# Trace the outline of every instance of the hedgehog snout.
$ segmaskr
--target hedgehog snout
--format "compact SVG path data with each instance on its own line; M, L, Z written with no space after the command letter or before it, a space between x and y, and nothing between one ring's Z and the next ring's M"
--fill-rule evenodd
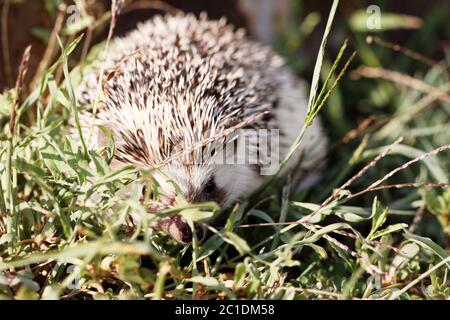
M157 226L160 229L177 241L183 244L190 243L193 236L192 231L189 225L184 217L180 215L174 215L172 216L164 217L158 221ZM204 228L198 224L194 224L196 235L198 240L201 241L204 239L206 233Z
M177 214L165 217L157 221L154 227L162 231L170 236L175 240L180 243L185 244L191 242L193 236L191 228L186 220L183 216ZM161 205L167 208L177 206L175 193L170 195L160 195L159 202ZM205 237L205 231L203 227L195 223L194 226L196 232L197 238L200 242Z

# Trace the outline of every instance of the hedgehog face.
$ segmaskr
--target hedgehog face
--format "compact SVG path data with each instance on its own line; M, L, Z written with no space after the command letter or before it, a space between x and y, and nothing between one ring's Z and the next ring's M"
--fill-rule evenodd
M207 165L172 165L166 166L163 170L164 174L176 184L183 197L190 203L197 203L213 201L219 204L222 208L226 208L248 193L248 191L254 189L259 180L259 176L255 170L250 166L245 165L223 164L211 164ZM166 181L162 182L163 178L162 175L155 175L155 178L162 187L165 194L174 201L177 195L176 188Z
M172 185L168 186L166 183L164 192L170 196L174 201L177 196L177 190L182 193L183 198L190 203L198 203L210 201L214 201L221 205L223 205L228 193L225 185L218 185L217 173L213 166L178 165L170 165L163 169L164 173L176 184L176 188Z
M222 208L226 208L253 189L258 178L257 174L250 166L242 165L221 165L217 164L203 165L181 165L178 164L165 166L162 170L162 174L156 172L153 177L158 182L162 189L165 196L161 199L168 205L174 205L178 196L177 191L182 193L183 198L190 203L197 203L213 201L219 204ZM182 243L190 242L192 238L192 232L186 220L182 216L176 215L163 218L158 221L157 227L170 235L176 240ZM199 239L203 238L205 231L198 225L196 225L197 236ZM178 185L176 189L171 182L167 182L168 178Z

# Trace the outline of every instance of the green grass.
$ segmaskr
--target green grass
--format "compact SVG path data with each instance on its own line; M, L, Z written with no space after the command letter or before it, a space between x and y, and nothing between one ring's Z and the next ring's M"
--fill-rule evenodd
M449 150L430 151L450 144L449 127L450 105L444 93L435 90L449 91L448 59L429 65L403 53L397 53L376 42L365 43L366 32L339 21L326 27L329 42L334 35L345 32L350 40L335 55L321 49L314 72L310 111L304 130L319 110L331 142L326 175L310 189L290 194L290 177L278 177L269 184L265 193L242 202L223 214L224 223L209 227L210 235L201 243L196 239L184 246L150 228L152 221L168 214L181 213L197 222L218 212L216 204L187 205L150 215L145 208L150 196L142 203L140 187L130 183L137 180L148 184L154 198L158 196L157 186L151 181L150 172L139 172L131 166L114 172L109 166L114 146L95 151L79 145L68 136L69 118L78 112L72 89L79 83L80 73L92 64L103 45L96 47L82 64L77 60L77 53L84 40L68 30L61 30L62 50L54 65L48 67L27 95L17 95L14 88L0 95L0 183L0 297L7 299L257 299L446 299L450 298L449 275L450 223ZM308 74L303 65L296 63L301 42L315 28L314 19L305 19L313 26L300 28L305 33L300 37L290 28L281 31L277 46L299 74ZM415 31L407 47L420 52L428 33L438 30L450 33L447 24L437 9L430 11L421 28ZM429 85L425 91L411 84L410 78L404 84L385 75L387 69L407 74ZM340 74L349 56L346 46L356 50L357 54L346 75ZM360 65L383 69L380 76L369 78ZM130 223L130 213L140 214L143 218L137 226ZM124 200L117 192L130 185L130 197ZM360 124L370 117L367 128L351 133ZM425 105L432 95L440 97ZM301 146L302 132L295 144ZM436 52L423 52L431 58ZM63 81L58 81L58 73L63 74ZM36 116L25 119L30 112Z

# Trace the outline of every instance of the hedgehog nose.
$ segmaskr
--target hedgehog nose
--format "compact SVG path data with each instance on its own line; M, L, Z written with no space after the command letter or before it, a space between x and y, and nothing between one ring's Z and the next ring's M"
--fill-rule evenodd
M189 225L187 223L181 228L183 229L179 231L181 236L179 241L184 244L189 243L192 241L193 236L192 231ZM195 223L194 227L196 234L197 239L201 242L204 238L205 234L205 232L204 228L200 225Z
M165 217L158 221L157 227L169 235L174 239L179 242L183 244L190 243L192 240L192 231L189 225L184 217L180 215L175 215L171 216ZM205 236L205 230L201 225L195 224L194 225L195 230L198 241L202 241Z

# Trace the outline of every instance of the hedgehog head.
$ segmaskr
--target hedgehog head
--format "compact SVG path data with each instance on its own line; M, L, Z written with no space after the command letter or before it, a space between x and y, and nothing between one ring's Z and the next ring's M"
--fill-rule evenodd
M98 115L103 125L112 131L116 147L116 159L123 163L133 164L143 168L158 168L154 174L168 196L175 198L176 189L180 190L187 201L194 203L206 201L216 201L219 205L227 207L253 187L259 176L255 166L246 163L239 158L246 156L237 151L256 150L257 146L246 146L245 150L240 145L239 132L235 131L223 134L242 119L236 116L241 111L237 108L233 113L230 107L223 104L228 103L235 105L240 105L232 99L224 103L220 97L212 96L204 90L181 90L176 93L164 92L157 95L147 94L140 95L137 89L130 91L123 85L117 87L107 95L108 107ZM179 187L177 188L163 182L163 177L172 181ZM120 91L123 87L128 93Z

